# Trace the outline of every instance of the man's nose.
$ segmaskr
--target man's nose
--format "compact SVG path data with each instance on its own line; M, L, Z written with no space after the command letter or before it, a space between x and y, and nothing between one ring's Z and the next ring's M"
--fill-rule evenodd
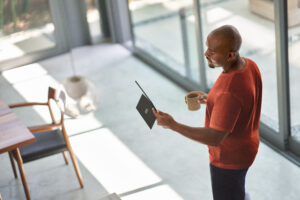
M208 58L208 51L206 50L204 54L205 57Z

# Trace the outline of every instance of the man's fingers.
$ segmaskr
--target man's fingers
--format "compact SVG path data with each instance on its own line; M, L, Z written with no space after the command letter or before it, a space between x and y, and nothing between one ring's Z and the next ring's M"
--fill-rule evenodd
M207 101L207 96L205 95L200 95L197 101L199 103L206 103Z
M152 108L153 113L155 116L156 118L158 114L157 111L156 112L154 108Z
M166 114L164 112L160 111L158 111L160 115Z
M156 114L159 115L164 115L165 113L157 109ZM153 107L152 109L155 111Z
M199 98L198 101L207 101L207 99L205 98Z
M198 101L206 101L208 99L204 97L200 98L202 97L198 98Z
M158 110L157 108L156 112L154 108L152 108L153 112L153 113L156 117L160 116L164 114L163 112Z
M199 98L200 100L205 99L207 99L207 96L205 95L200 95Z
M206 104L207 102L207 100L200 100L202 101L198 100L197 103L202 104Z

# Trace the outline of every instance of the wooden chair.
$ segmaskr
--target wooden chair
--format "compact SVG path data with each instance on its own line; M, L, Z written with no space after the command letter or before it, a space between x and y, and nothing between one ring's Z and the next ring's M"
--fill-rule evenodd
M84 186L80 170L71 146L68 135L67 135L64 123L65 94L62 92L60 93L58 98L56 98L56 90L50 87L49 86L48 95L48 101L44 103L34 102L27 102L23 103L13 104L8 107L15 108L27 106L37 106L35 105L44 106L48 106L50 114L52 120L52 124L43 125L34 127L29 127L29 130L33 133L36 138L36 142L34 143L20 148L21 155L24 163L42 158L53 155L58 153L62 153L66 164L68 164L68 160L66 155L66 151L68 151L70 155L81 188L85 187ZM55 118L51 105L51 100L54 100L60 111L60 119L59 123ZM17 177L16 169L13 157L17 158L14 152L9 152L9 155L15 177L16 179Z

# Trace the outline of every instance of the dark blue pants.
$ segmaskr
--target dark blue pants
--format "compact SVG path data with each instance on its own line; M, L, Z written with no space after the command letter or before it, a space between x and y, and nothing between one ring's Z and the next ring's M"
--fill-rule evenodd
M247 169L237 170L232 170L219 168L214 166L210 164L211 181L212 185L213 196L214 200L244 200L245 198L245 178L247 173L248 167Z

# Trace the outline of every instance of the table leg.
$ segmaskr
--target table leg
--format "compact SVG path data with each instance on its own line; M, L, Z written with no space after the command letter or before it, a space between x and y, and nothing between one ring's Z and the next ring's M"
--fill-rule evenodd
M30 200L30 196L27 183L24 170L23 163L19 148L17 148L16 151L17 162L18 164L19 170L21 177L25 193L27 200Z
M13 152L9 152L9 155L11 163L13 170L13 171L15 178L19 177L17 175L14 159L12 153Z

